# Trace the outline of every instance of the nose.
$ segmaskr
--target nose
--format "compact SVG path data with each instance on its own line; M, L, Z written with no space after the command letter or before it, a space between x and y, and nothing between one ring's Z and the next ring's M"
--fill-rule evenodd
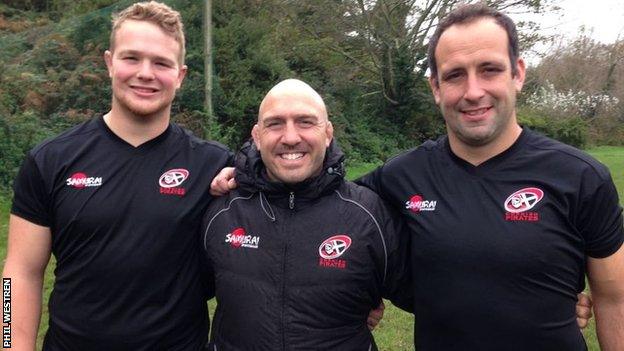
M485 95L485 91L483 88L482 83L479 78L476 74L469 74L467 78L466 84L466 88L464 98L469 101L477 101L481 99Z
M293 146L297 144L301 141L301 138L298 130L294 122L293 121L289 121L286 125L284 130L284 134L282 136L282 143L286 144L287 145Z
M151 62L148 60L143 60L141 63L137 76L140 79L146 80L150 80L154 79L154 75Z

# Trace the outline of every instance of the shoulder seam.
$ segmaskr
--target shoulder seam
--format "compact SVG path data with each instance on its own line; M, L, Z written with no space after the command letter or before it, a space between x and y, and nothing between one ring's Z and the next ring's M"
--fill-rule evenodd
M31 150L33 157L42 152L44 148L51 144L55 143L60 142L67 139L93 133L97 131L97 129L91 128L85 131L78 133L73 133L69 135L61 135L65 133L69 133L73 129L78 127L80 125L77 125L67 130L60 135L53 136L37 145Z
M587 165L603 180L606 180L603 176L603 172L597 166L595 163L604 167L606 167L592 156L588 154L586 155L596 162L591 162L586 159L567 150L561 148L551 147L546 147L529 143L530 146L536 149L552 151L564 154L568 156L576 159L582 162ZM561 144L571 147L573 147L563 143ZM585 152L579 149L578 152Z
M210 220L207 226L206 227L204 234L203 243L204 250L207 250L207 237L208 231L210 228L214 220L221 214L225 212L230 210L231 208L232 203L238 200L247 200L251 199L252 196L253 198L253 194L252 194L247 197L236 197L232 199L231 199L226 208L224 208L218 211Z

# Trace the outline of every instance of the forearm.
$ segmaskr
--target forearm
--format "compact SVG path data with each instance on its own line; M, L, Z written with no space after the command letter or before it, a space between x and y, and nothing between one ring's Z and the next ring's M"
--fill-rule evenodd
M614 298L607 298L593 295L594 301L594 312L596 319L596 329L599 342L602 351L619 351L624 350L624 297Z
M35 350L37 334L41 316L42 294L43 276L14 269L8 261L3 273L3 277L11 279L11 350L28 351Z

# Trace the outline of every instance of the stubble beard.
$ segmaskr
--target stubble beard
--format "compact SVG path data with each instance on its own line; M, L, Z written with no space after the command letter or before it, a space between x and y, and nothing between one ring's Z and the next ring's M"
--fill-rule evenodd
M151 106L142 106L142 104L137 104L133 103L130 99L125 96L119 96L114 93L114 99L116 100L117 104L123 111L127 111L128 115L136 117L142 120L148 119L153 116L161 115L164 112L171 109L170 108L173 101L174 100L168 101L159 100L156 104L148 104Z

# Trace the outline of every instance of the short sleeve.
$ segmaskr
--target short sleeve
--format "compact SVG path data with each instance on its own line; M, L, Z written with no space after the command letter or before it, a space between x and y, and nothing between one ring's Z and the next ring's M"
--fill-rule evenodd
M50 200L49 195L45 188L45 184L39 168L30 152L23 163L13 185L14 195L11 213L38 225L51 227Z
M578 207L577 225L586 243L586 251L587 255L595 258L602 258L607 257L616 252L620 247L624 241L624 232L622 212L622 208L619 203L618 193L612 180L608 170L604 169L605 175L584 182L583 196Z

